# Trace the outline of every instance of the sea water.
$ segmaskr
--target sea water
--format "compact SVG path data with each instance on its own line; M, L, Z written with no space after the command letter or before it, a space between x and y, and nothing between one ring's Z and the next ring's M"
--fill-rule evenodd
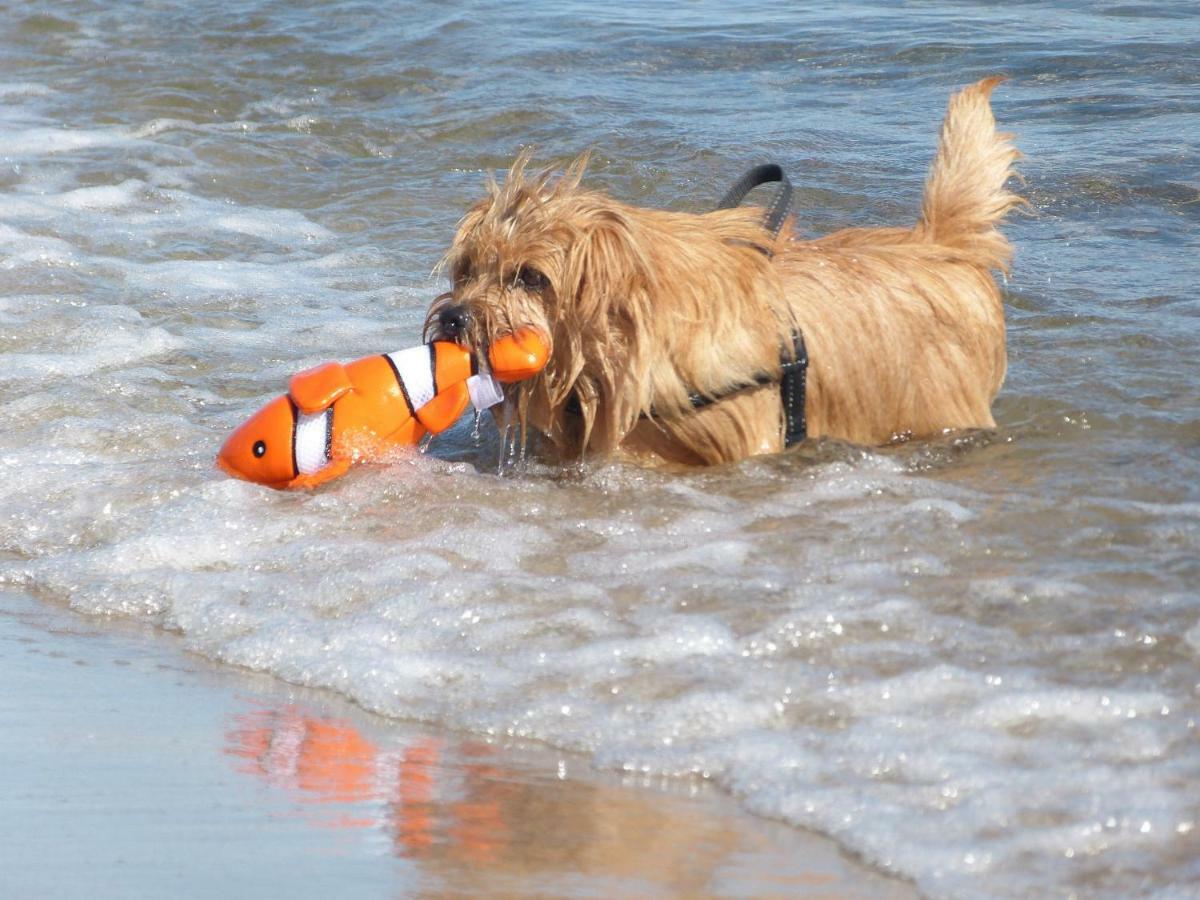
M1200 16L1191 4L847 4L828 14L769 5L410 4L232 2L107 4L54 0L0 9L0 585L89 615L160 624L207 658L334 691L386 716L543 741L639 779L709 779L756 813L816 830L932 896L1195 896L1200 879L1200 393L1197 238L1200 221ZM428 449L354 472L315 493L281 493L223 477L212 464L223 437L304 367L417 344L424 310L444 285L431 275L465 208L522 147L547 161L594 149L589 184L643 205L706 210L748 165L772 158L792 174L801 233L913 221L946 98L953 89L994 72L1011 78L994 96L1000 127L1015 132L1030 210L1006 225L1017 252L1007 291L1010 367L992 430L880 451L820 441L790 453L682 475L607 464L498 466L503 442L491 423L475 441L470 417Z

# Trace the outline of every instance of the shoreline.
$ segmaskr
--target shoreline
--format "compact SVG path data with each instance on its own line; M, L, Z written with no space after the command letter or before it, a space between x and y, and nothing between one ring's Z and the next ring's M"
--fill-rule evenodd
M586 759L537 744L490 742L476 736L375 716L336 696L208 662L149 628L125 622L102 623L9 591L0 605L0 671L8 688L0 705L8 725L0 742L0 770L8 774L0 820L8 837L0 856L10 890L26 896L136 896L286 893L293 896L340 895L549 894L914 897L913 887L848 858L833 841L789 826L756 818L709 784L668 781L650 786L592 769Z

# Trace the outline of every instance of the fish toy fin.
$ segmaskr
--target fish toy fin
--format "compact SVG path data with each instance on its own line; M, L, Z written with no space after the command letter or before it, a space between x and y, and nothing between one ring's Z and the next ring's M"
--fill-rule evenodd
M332 459L327 465L314 473L298 476L284 486L288 489L311 489L342 476L348 471L352 463L349 458Z
M298 408L306 414L313 414L328 408L338 399L354 387L344 366L336 362L330 362L299 373L292 377L289 383L289 395Z
M455 423L465 410L470 401L469 391L465 379L454 383L439 392L428 402L416 410L416 418L430 433L438 434Z

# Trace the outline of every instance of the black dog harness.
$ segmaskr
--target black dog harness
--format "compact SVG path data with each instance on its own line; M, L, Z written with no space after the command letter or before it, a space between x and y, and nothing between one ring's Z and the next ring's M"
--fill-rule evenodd
M699 410L750 389L778 382L784 417L784 432L785 446L790 447L804 440L807 435L805 409L808 357L802 333L798 330L792 334L792 346L782 348L780 356L780 376L762 373L748 383L734 386L718 394L691 394L689 400L692 410ZM750 170L727 192L718 205L718 209L734 208L740 204L751 190L763 184L778 182L780 186L765 214L764 226L773 237L777 236L790 209L793 191L790 181L778 164L762 164ZM657 413L652 409L644 418L654 417Z

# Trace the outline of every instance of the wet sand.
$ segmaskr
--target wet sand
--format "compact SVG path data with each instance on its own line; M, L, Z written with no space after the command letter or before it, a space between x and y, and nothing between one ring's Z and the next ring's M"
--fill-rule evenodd
M0 714L1 868L8 896L104 897L219 896L404 896L423 895L912 897L912 888L851 861L824 838L750 816L703 782L642 783L591 771L582 760L538 745L501 744L373 716L331 695L289 686L271 678L218 667L185 653L170 635L105 621L102 630L82 617L10 592L0 597Z

